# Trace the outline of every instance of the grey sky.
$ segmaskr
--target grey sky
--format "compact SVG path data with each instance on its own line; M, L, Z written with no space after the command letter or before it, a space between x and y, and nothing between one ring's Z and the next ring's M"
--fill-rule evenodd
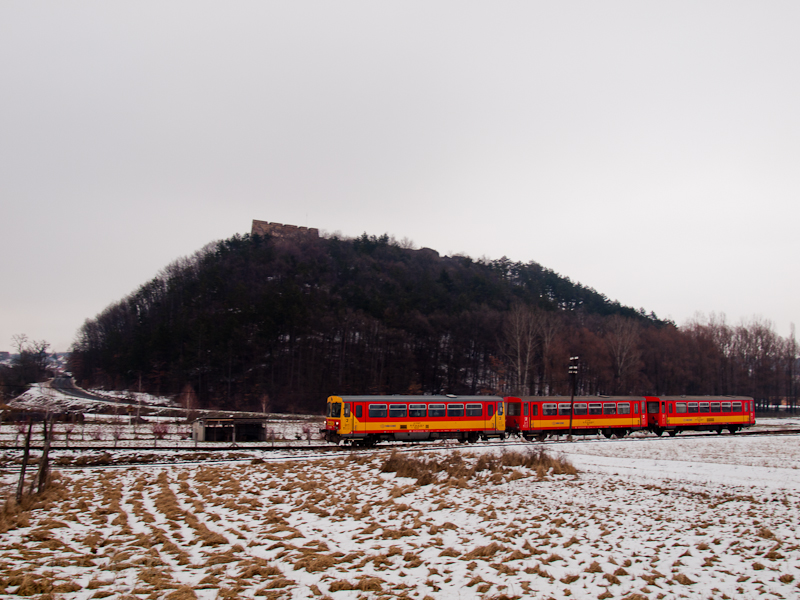
M0 3L0 349L8 348L15 332L50 341L55 349L66 350L82 322L144 283L170 262L214 240L249 231L252 218L309 226L350 235L388 233L443 252L538 262L626 304L683 322L697 311L725 313L732 324L756 315L772 320L781 336L800 320L800 292L798 224L800 181L800 5L794 2L235 2L32 2L8 0Z

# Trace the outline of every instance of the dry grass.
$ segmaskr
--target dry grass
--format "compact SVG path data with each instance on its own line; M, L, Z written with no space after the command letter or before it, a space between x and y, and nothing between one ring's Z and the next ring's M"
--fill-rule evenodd
M510 451L499 454L482 454L475 460L473 456L454 453L439 457L424 457L394 450L381 466L380 471L386 473L394 473L399 477L415 479L418 486L430 485L435 483L447 485L451 487L465 487L467 482L487 473L488 480L493 483L501 483L507 480L513 480L534 474L541 480L550 475L577 475L577 470L564 457L553 457L542 449L525 452ZM409 489L404 489L402 493L408 493Z

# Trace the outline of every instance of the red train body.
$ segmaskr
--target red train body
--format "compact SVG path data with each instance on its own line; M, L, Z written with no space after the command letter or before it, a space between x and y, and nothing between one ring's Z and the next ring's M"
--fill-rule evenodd
M625 397L583 396L570 399L562 396L554 397L529 396L506 398L507 409L506 428L509 433L519 435L529 440L535 438L542 440L551 435L566 435L571 431L573 435L602 434L609 438L613 436L622 437L634 431L648 430L660 436L665 432L674 435L682 431L716 431L721 434L726 429L732 433L755 424L753 399L748 397L650 397Z

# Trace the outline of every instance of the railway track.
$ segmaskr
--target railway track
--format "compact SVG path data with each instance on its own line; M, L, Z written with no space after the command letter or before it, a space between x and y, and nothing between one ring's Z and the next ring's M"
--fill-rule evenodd
M164 445L156 447L141 445L135 447L91 446L50 447L50 463L55 469L108 468L137 465L150 466L204 463L216 463L258 459L267 460L312 460L321 456L361 454L377 451L396 450L403 452L429 452L445 450L458 450L539 446L554 447L564 444L584 444L618 442L635 443L659 440L664 441L690 437L694 438L705 437L717 439L723 437L712 433L683 433L676 437L634 436L608 439L594 435L582 437L574 436L571 442L564 436L543 441L526 441L521 438L509 438L502 442L481 442L470 444L462 444L455 442L382 443L372 448L352 447L332 445L302 446L294 445L233 444L208 447L201 445L193 447ZM779 436L800 434L800 429L775 429L771 430L746 430L724 437L745 436ZM68 454L94 455L84 461L80 457L68 462L58 459ZM23 446L4 446L0 451L23 451ZM32 458L37 459L36 454L42 450L42 446L31 446ZM15 465L1 468L4 471L15 471L19 468ZM251 452L259 452L264 456L252 456ZM116 456L102 457L113 452Z

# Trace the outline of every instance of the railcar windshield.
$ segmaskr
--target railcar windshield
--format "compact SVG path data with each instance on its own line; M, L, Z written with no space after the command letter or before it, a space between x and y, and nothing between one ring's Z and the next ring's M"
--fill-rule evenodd
M341 418L342 403L334 402L329 402L327 405L327 416L333 418Z
M517 402L509 402L508 405L508 413L507 411L508 416L521 416L521 404Z
M647 402L647 408L648 414L658 414L659 412L659 402L656 402L651 401Z

